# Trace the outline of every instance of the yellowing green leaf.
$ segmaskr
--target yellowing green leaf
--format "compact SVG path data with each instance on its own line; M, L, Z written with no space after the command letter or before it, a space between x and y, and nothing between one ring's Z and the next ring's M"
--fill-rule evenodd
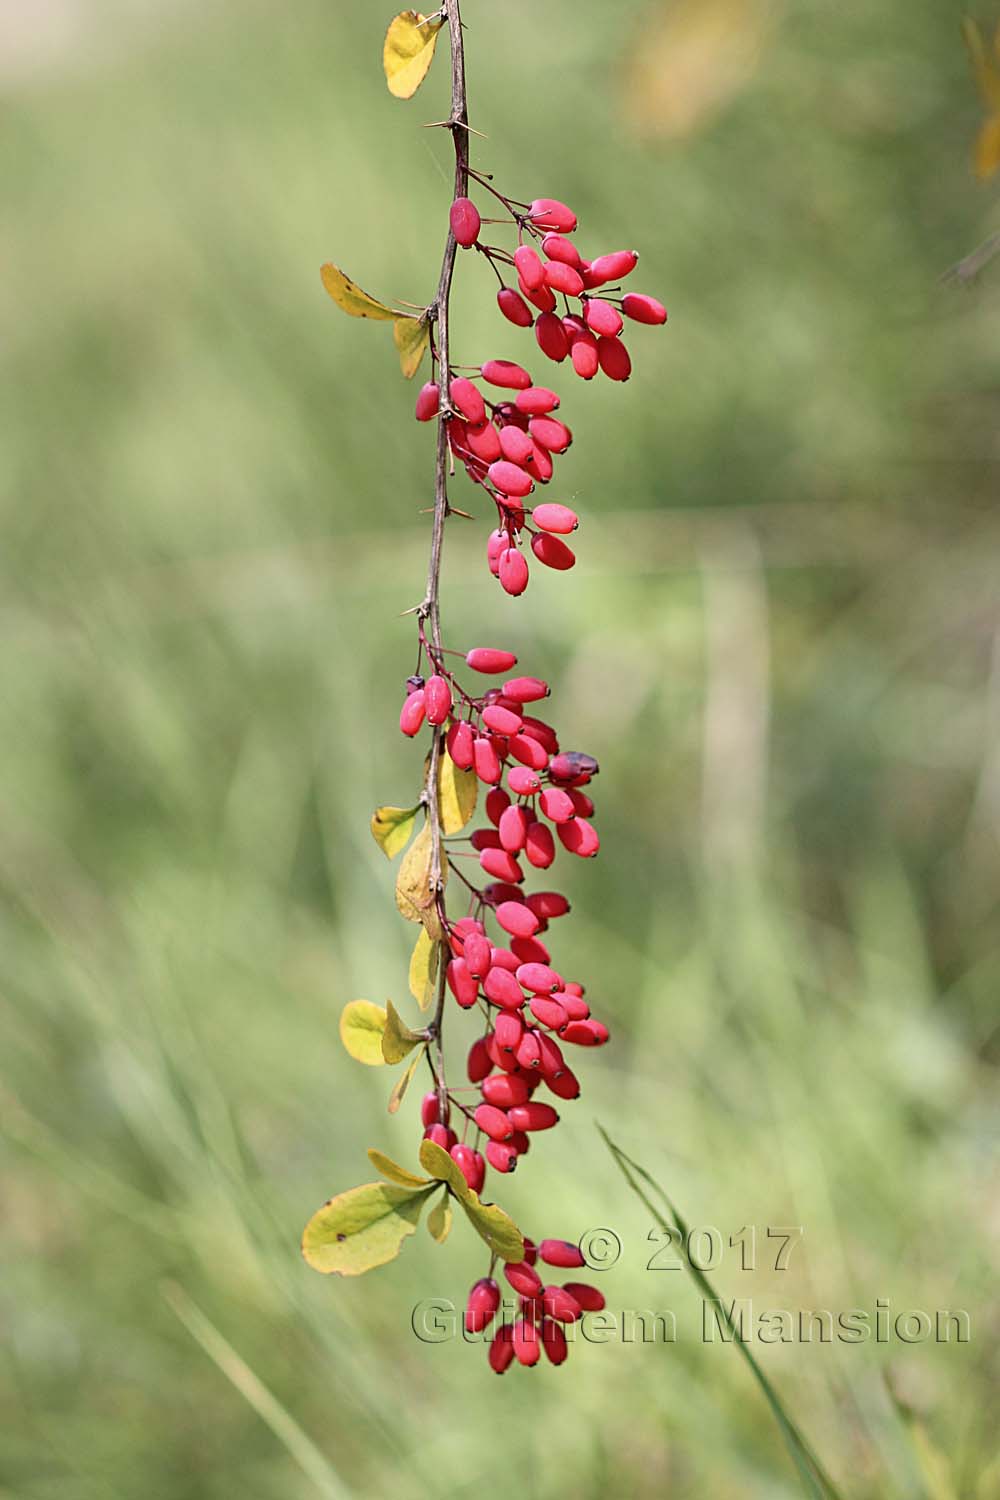
M334 263L325 263L321 268L321 276L324 287L337 306L350 316L386 321L394 321L397 315L394 311L370 295L353 282Z
M376 842L390 860L406 846L412 833L419 807L401 808L390 806L384 806L376 809L372 816L370 825L372 834Z
M446 1194L432 1208L427 1219L427 1229L436 1242L443 1243L449 1234L452 1223L452 1211L449 1199Z
M476 1193L470 1189L463 1175L449 1153L432 1141L425 1139L421 1144L419 1156L421 1163L429 1174L447 1183L449 1189L461 1204L471 1224L493 1252L506 1261L517 1261L523 1259L524 1251L523 1237L510 1217L496 1205L482 1203Z
M422 922L429 936L434 940L441 940L442 931L431 882L432 845L430 825L426 823L406 853L399 870L396 887L396 904L402 915L409 921ZM442 886L447 876L447 861L442 850L441 861Z
M389 90L396 97L404 99L411 98L424 79L432 61L438 33L444 23L442 18L429 21L419 12L408 10L399 14L391 21L386 34L383 52L384 69Z
M411 956L408 979L410 991L422 1011L429 1009L435 999L440 950L438 943L430 938L426 930L422 928Z
M406 379L412 379L416 374L430 341L430 326L428 321L411 317L399 317L394 321L393 338L399 355L401 371Z
M315 1213L306 1226L302 1241L302 1252L308 1264L320 1272L344 1275L358 1275L394 1259L398 1255L404 1239L415 1231L423 1205L434 1187L408 1188L385 1181L360 1186L334 1197Z
M402 1061L423 1038L419 1033L408 1028L403 1022L391 1001L387 1001L386 1012L386 1022L381 1039L382 1057L386 1063L393 1064Z
M369 1148L367 1154L375 1168L385 1177L398 1185L413 1188L418 1188L430 1185L432 1179L417 1176L399 1165L385 1154L376 1148Z
M473 770L463 770L457 767L448 754L442 753L439 760L438 779L438 804L440 823L445 834L450 835L460 832L470 820L475 810L478 790L478 778Z
M386 1011L366 1000L356 1000L345 1006L340 1019L340 1037L345 1048L353 1058L371 1066L384 1064L385 1059L382 1052L382 1040L387 1020Z
M399 1108L421 1058L425 1054L426 1048L421 1048L415 1055L408 1067L398 1079L391 1092L387 1106L389 1114L395 1114Z

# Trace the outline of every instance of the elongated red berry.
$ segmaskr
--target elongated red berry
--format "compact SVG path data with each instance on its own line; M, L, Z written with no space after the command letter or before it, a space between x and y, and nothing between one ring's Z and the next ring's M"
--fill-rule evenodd
M426 708L425 690L419 689L406 697L400 713L400 730L409 737L413 737L419 730L424 720Z
M487 1044L487 1038L483 1037L474 1042L469 1052L467 1062L467 1077L472 1084L480 1083L489 1074L492 1065Z
M471 725L465 720L458 720L453 723L448 732L446 743L448 752L455 765L464 770L471 769L473 761L474 732Z
M449 392L452 405L471 423L477 426L485 421L486 415L485 401L478 387L466 377L457 377L450 382Z
M518 549L510 547L501 552L498 568L498 575L502 588L510 595L517 596L523 593L529 581L529 571L527 561Z
M586 1264L585 1257L577 1245L570 1241L555 1239L545 1239L538 1243L538 1255L544 1263L555 1267L567 1269L582 1267Z
M505 810L498 825L498 833L502 847L515 854L524 849L531 819L526 809L519 805L512 805Z
M504 287L498 291L497 298L498 306L505 317L515 326L530 327L534 320L534 315L520 293L512 288Z
M489 466L488 474L491 481L502 494L508 496L523 497L529 494L534 486L530 475L518 466L502 458Z
M623 325L622 316L612 304L597 298L588 298L584 306L584 319L593 333L614 339L621 332Z
M481 1153L463 1144L456 1143L452 1146L449 1154L456 1163L470 1188L477 1193L481 1190L485 1177L485 1162Z
M593 1017L571 1021L559 1032L564 1040L577 1045L596 1046L604 1045L609 1039L610 1034L607 1027Z
M537 936L530 938L511 937L511 947L520 964L531 963L537 963L547 965L551 965L551 953L543 942Z
M564 362L569 352L569 343L565 329L561 320L554 312L542 312L535 322L535 337L540 349L550 359L558 363Z
M432 1091L423 1096L420 1110L422 1123L425 1127L440 1122L441 1117L439 1093Z
M579 518L569 507L556 503L546 502L533 508L532 518L535 525L546 531L561 534L570 534L579 526Z
M550 453L560 454L566 451L572 443L572 433L568 426L557 418L550 416L532 417L529 423L530 436Z
M478 994L478 982L470 973L463 957L450 960L446 972L446 980L457 1002L462 1008L469 1009L475 1004Z
M561 1323L574 1323L582 1317L583 1309L577 1300L564 1287L552 1285L543 1288L542 1303L545 1315Z
M497 1282L491 1278L482 1278L474 1284L470 1291L465 1313L465 1326L467 1333L482 1332L494 1318L500 1306L501 1291Z
M538 1032L531 1028L526 1028L518 1045L515 1055L518 1066L527 1070L541 1071L541 1046Z
M531 1298L538 1296L541 1292L543 1284L536 1270L525 1260L518 1262L507 1262L504 1267L504 1273L507 1280L514 1290L523 1296Z
M598 359L601 370L610 379L617 382L626 382L631 374L631 359L625 346L619 338L600 337L598 341Z
M468 936L472 933L484 933L485 929L480 921L470 917L465 917L451 924L449 931L450 946L455 957L464 957L464 944Z
M508 708L494 704L485 708L482 713L482 721L492 732L508 737L519 732L522 726L522 719L520 714Z
M485 420L478 425L466 425L465 439L468 450L485 467L501 456L501 446L498 433L491 421Z
M577 217L570 208L558 200L546 198L534 199L529 206L528 215L537 228L554 231L560 234L570 234L577 228Z
M552 832L546 825L536 821L530 825L525 842L525 856L533 867L540 869L548 868L553 862L555 855L555 847Z
M549 773L552 778L559 781L574 782L581 776L590 777L599 773L599 764L595 758L583 752L575 751L565 751L555 755L549 765Z
M535 290L544 284L544 265L536 251L531 246L521 246L514 252L513 261L519 276L529 290Z
M560 989L562 983L561 976L548 965L530 962L520 965L516 971L517 982L525 989L537 995L550 995Z
M512 1172L516 1166L518 1158L518 1152L511 1142L501 1142L490 1139L487 1143L485 1149L486 1159L495 1170L504 1173Z
M518 1157L525 1155L530 1149L530 1139L525 1132L515 1131L514 1135L509 1143L517 1153Z
M497 906L495 914L498 922L504 930L515 936L533 936L540 926L539 919L528 905L513 901L504 901Z
M488 972L483 982L483 990L488 999L497 1005L517 1010L523 1003L524 997L514 976L508 969L495 965Z
M544 415L558 408L560 404L560 398L555 392L543 387L530 387L518 392L515 401L517 409L529 416Z
M519 796L534 795L540 791L541 783L537 773L525 766L512 767L508 774L507 780L512 792Z
M541 1346L538 1328L532 1320L521 1318L513 1325L512 1344L515 1356L521 1365L529 1367L535 1365L539 1359Z
M505 1324L497 1332L492 1339L488 1354L488 1361L491 1368L495 1373L503 1374L514 1360L513 1333L513 1325Z
M566 1026L568 1019L567 1013L562 1005L553 997L535 995L530 1002L530 1010L535 1019L543 1026L557 1031Z
M667 311L664 305L656 299L648 295L629 293L622 298L622 309L626 316L634 321L649 325L661 325L667 321Z
M563 1007L570 1022L588 1019L589 1015L589 1006L583 998L567 989L554 992L551 998L559 1002Z
M495 748L489 738L485 736L477 736L474 741L473 749L474 759L474 768L479 779L490 786L499 782L501 775L501 764Z
M564 1332L558 1323L549 1318L544 1318L541 1325L540 1334L541 1343L549 1362L555 1366L561 1365L566 1359L568 1355L568 1345Z
M427 721L433 725L440 725L447 719L452 707L452 695L450 687L446 679L438 674L433 674L427 681L425 689L425 704Z
M599 368L598 344L595 336L588 329L585 334L581 334L573 340L570 355L574 369L579 376L586 380L593 379Z
M579 296L584 289L584 281L578 270L560 260L552 259L545 266L545 283L555 291L567 296Z
M415 412L416 419L421 422L431 421L438 414L440 393L437 382L427 382L421 388L416 401Z
M584 858L594 857L598 852L601 843L596 830L588 820L576 816L571 821L557 825L556 832L564 847L570 852Z
M539 807L543 814L551 821L559 824L568 822L575 817L576 813L572 799L566 791L556 786L544 788L539 798Z
M515 1128L505 1112L492 1105L484 1103L477 1107L474 1118L477 1125L490 1139L499 1142L509 1141Z
M494 787L487 795L485 805L486 815L493 824L497 826L503 813L511 804L511 800L506 790L500 787Z
M536 677L525 676L505 680L502 690L505 697L521 704L543 700L550 692L549 685L543 680Z
M518 1075L504 1073L487 1078L482 1085L482 1093L485 1101L505 1110L528 1101L529 1091L527 1082Z
M470 974L477 979L482 979L491 967L491 958L492 948L490 942L483 934L474 933L465 938L463 957Z
M563 1284L563 1290L570 1294L578 1303L584 1311L602 1311L606 1305L604 1296L596 1287L582 1283L568 1282Z
M607 253L594 259L589 266L591 285L618 281L631 273L638 261L638 253L631 250Z
M575 565L576 557L572 550L558 537L547 532L539 532L532 536L531 541L532 551L539 561L551 568L562 571L570 569Z
M519 365L509 361L494 359L486 362L481 368L482 375L489 383L503 388L516 389L526 389L532 385L530 374Z
M514 653L500 649L490 648L474 648L466 654L465 660L468 666L473 670L486 675L496 675L506 672L518 662Z
M552 1106L540 1102L532 1101L525 1104L515 1106L506 1113L507 1123L516 1130L535 1131L552 1128L559 1122L559 1115Z
M518 281L518 288L522 296L541 313L550 313L554 311L558 302L554 292L544 281L536 288L530 288L519 276Z
M497 1015L495 1025L494 1034L496 1045L503 1053L514 1054L520 1045L524 1032L524 1025L520 1013L515 1010L501 1012Z
M575 245L569 240L561 236L556 231L551 231L544 236L542 242L542 251L549 259L559 261L578 270L581 265L581 257Z
M569 1068L565 1068L560 1072L547 1075L545 1081L549 1089L560 1098L570 1100L578 1098L580 1094L580 1086L575 1074Z
M527 433L510 423L500 428L498 438L503 459L527 469L529 473L534 473L532 463L535 445Z
M439 1123L434 1123L426 1128L423 1133L424 1138L431 1141L445 1151L450 1153L451 1148L457 1143L457 1137L454 1131Z
M464 248L469 248L478 240L481 224L481 217L474 203L468 197L458 197L453 201L450 211L450 223L452 232L458 245Z
M548 756L546 751L536 739L526 734L520 734L511 738L508 745L509 754L523 765L535 771L545 770Z

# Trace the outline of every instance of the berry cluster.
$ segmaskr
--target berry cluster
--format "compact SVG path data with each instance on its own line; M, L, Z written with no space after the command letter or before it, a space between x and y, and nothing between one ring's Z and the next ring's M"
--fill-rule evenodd
M575 1323L587 1312L603 1310L606 1301L598 1289L584 1282L545 1285L536 1267L539 1260L546 1265L564 1270L582 1267L586 1262L577 1246L567 1241L546 1238L537 1245L525 1238L523 1261L505 1264L505 1278L518 1295L518 1319L501 1323L492 1336L489 1348L489 1367L502 1375L515 1360L528 1368L538 1362L542 1349L551 1363L559 1366L567 1357L568 1347L563 1325ZM502 1292L496 1280L488 1276L477 1281L470 1290L464 1320L467 1333L486 1332L501 1310Z
M502 196L482 174L470 174L502 203L517 232L517 247L512 253L480 241L483 221L474 202L459 195L451 206L450 226L458 246L477 249L492 265L501 284L496 299L505 318L516 327L533 328L539 350L556 364L569 359L577 375L589 381L600 371L613 381L627 381L632 370L629 353L621 338L625 318L647 326L665 323L668 314L662 303L644 293L622 293L619 283L635 269L639 255L633 250L614 251L586 261L570 238L577 226L577 216L563 202L539 198L526 205ZM452 457L463 463L471 480L484 488L496 505L498 525L488 540L488 567L508 594L520 595L528 585L529 564L520 547L521 533L529 535L531 552L543 565L562 571L574 566L575 554L562 538L576 529L579 519L568 506L551 502L529 508L524 504L536 483L547 484L554 473L554 460L573 442L570 428L555 415L561 398L547 386L536 386L526 368L506 359L490 359L474 372L487 386L509 394L490 400L468 375L447 371L447 410L441 412L441 381L428 382L417 395L416 416L420 422L444 417ZM515 273L517 288L506 284L504 271Z

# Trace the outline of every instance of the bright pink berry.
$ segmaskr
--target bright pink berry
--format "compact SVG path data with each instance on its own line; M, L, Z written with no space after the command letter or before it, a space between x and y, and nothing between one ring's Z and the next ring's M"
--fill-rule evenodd
M533 1029L527 1028L524 1032L515 1054L518 1066L527 1070L540 1070L541 1064L541 1047L539 1034Z
M512 792L519 796L533 795L540 791L541 783L537 774L525 766L518 766L511 769L508 773L508 784Z
M509 361L494 359L486 362L481 368L482 375L490 383L500 387L518 390L530 387L532 382L529 373L519 365Z
M424 1095L421 1102L421 1121L425 1127L437 1123L441 1120L440 1103L440 1097L435 1090Z
M567 1013L562 1005L553 997L551 998L535 995L530 1002L531 1013L540 1024L550 1029L560 1031L567 1024L568 1018Z
M468 936L465 941L463 957L470 974L477 979L482 979L488 971L491 965L491 944L483 934L475 933Z
M518 466L506 460L501 459L489 466L488 474L492 483L505 496L523 497L529 494L534 486L530 475Z
M567 914L570 910L570 904L566 897L558 892L533 892L526 899L529 906L541 918L545 920L551 920Z
M531 246L521 246L513 253L514 264L520 278L529 290L535 290L544 284L544 265L536 251Z
M664 305L656 299L648 295L628 293L622 298L622 310L626 316L637 322L649 325L661 325L667 321L667 311Z
M449 755L456 766L464 770L470 769L473 764L474 731L468 721L456 720L449 729L446 742Z
M528 1102L529 1090L526 1081L516 1074L498 1074L486 1079L482 1085L482 1093L485 1101L505 1110L513 1106Z
M431 421L438 414L440 393L437 382L427 382L422 387L417 398L415 410L416 419L421 422Z
M592 285L618 281L631 273L638 261L638 253L630 250L609 253L598 257L591 262L589 270Z
M482 1332L493 1319L500 1306L501 1291L497 1282L491 1278L482 1278L474 1284L470 1291L465 1314L465 1327L467 1332Z
M573 243L556 232L552 231L543 236L542 245L543 252L549 259L562 262L578 271L581 265L581 258L577 249Z
M499 436L491 421L487 420L478 425L468 426L466 430L466 441L468 449L483 465L488 465L500 457L502 451Z
M503 1374L514 1360L513 1333L513 1325L505 1324L497 1332L492 1339L488 1354L488 1361L492 1370L496 1373Z
M444 1150L450 1153L451 1148L457 1143L456 1133L440 1123L434 1123L426 1128L423 1133L425 1138L430 1140Z
M577 1300L563 1287L552 1285L543 1288L542 1301L544 1312L547 1317L562 1323L574 1323L582 1317L583 1310Z
M520 1045L524 1032L524 1026L519 1012L512 1010L503 1012L497 1015L495 1025L494 1034L496 1045L502 1053L514 1054Z
M559 1116L555 1109L544 1103L532 1101L526 1104L514 1106L506 1115L507 1123L516 1130L537 1131L552 1128L559 1122Z
M503 692L506 697L522 704L541 700L548 696L550 692L549 685L543 680L535 677L523 676L507 680L503 685Z
M517 426L505 425L499 430L498 439L503 459L523 468L531 465L534 451L534 445L531 438Z
M474 648L466 654L466 663L472 669L483 674L496 675L507 671L517 663L517 656L512 652L491 648Z
M484 1103L477 1107L474 1117L477 1125L492 1141L501 1142L509 1141L515 1128L505 1112L492 1105Z
M631 374L631 359L625 346L619 338L600 337L598 341L598 357L600 368L609 379L618 382L626 382Z
M575 565L576 557L572 550L558 537L547 532L540 532L532 536L531 541L532 553L545 565L556 570L569 570Z
M569 352L569 342L561 320L554 312L542 312L535 322L535 337L540 349L547 357L555 362L560 363L565 360Z
M541 793L539 799L539 807L543 814L551 821L559 824L568 822L575 817L576 813L572 799L566 791L558 787L546 787Z
M457 1143L451 1147L450 1154L462 1173L468 1185L474 1192L479 1193L482 1188L485 1177L485 1162L482 1154L465 1145Z
M558 824L556 832L564 847L570 852L585 858L596 856L600 846L600 841L596 830L588 820L575 816L571 821Z
M569 1022L560 1033L566 1041L578 1045L590 1045L597 1046L604 1045L609 1039L610 1034L607 1027L602 1023L592 1018Z
M504 1267L504 1273L508 1282L520 1295L531 1298L535 1297L541 1294L543 1284L536 1270L525 1260L518 1262L507 1262Z
M490 705L482 711L482 721L492 732L508 737L518 733L522 726L522 719L520 714L499 705Z
M584 307L584 318L589 328L596 334L615 339L622 329L623 323L621 315L612 304L597 298L588 298Z
M485 1149L486 1159L495 1170L502 1173L508 1173L514 1170L517 1164L518 1154L515 1147L509 1142L501 1142L490 1139L487 1143Z
M457 243L464 248L469 248L478 240L481 224L481 217L474 203L468 197L458 197L453 201L450 211L450 221L451 229Z
M485 809L488 819L497 826L503 813L512 802L506 790L500 787L494 787L486 796Z
M467 1062L467 1076L470 1082L474 1084L481 1082L489 1073L492 1066L488 1051L487 1038L483 1037L474 1042L469 1052Z
M560 260L549 260L545 267L545 274L546 284L555 291L567 296L579 296L584 290L584 284L583 279L579 272L571 266Z
M530 938L519 938L515 937L511 939L511 947L520 964L533 963L549 965L551 961L551 954L542 941L537 936Z
M496 751L490 739L484 736L477 736L474 741L473 749L474 759L474 768L479 779L489 785L493 785L499 781L501 776L501 765Z
M425 690L419 689L408 695L401 709L399 722L401 731L409 737L415 736L424 721L426 706Z
M579 526L579 520L575 512L565 505L546 502L533 508L532 517L534 524L548 532L563 534L570 534Z
M483 989L486 996L494 1004L513 1009L519 1008L523 1003L524 996L513 973L505 967L493 966L488 972L483 982Z
M486 417L486 409L484 399L478 387L470 380L464 377L451 380L449 392L452 405L471 423L477 426L483 423Z
M533 439L549 452L559 454L564 453L572 443L572 433L568 426L559 419L549 416L541 416L530 419L529 430Z
M426 718L431 725L440 725L447 719L452 707L452 694L448 682L438 674L434 674L427 681L425 691Z
M476 1002L479 987L476 978L472 976L464 959L460 957L451 960L447 966L446 979L454 997L459 1005L465 1009L471 1008Z
M542 1346L550 1363L556 1366L561 1365L566 1359L568 1355L568 1344L564 1333L559 1324L548 1318L544 1318L541 1325L540 1335Z
M559 1097L568 1100L578 1099L580 1092L580 1085L575 1075L571 1070L564 1068L561 1072L546 1077L546 1083L550 1090Z
M602 1311L606 1305L604 1296L598 1289L590 1285L582 1283L569 1282L563 1284L563 1290L570 1294L585 1311Z
M515 936L533 936L539 927L540 921L531 908L520 902L506 900L498 905L495 912L498 923L504 930Z
M560 399L556 393L544 387L530 387L518 392L515 400L515 404L518 410L530 416L544 415L558 408L560 404Z
M582 1267L587 1263L584 1256L577 1245L569 1241L554 1239L543 1239L538 1246L538 1254L543 1262L554 1267L569 1269Z
M522 1317L513 1325L512 1344L515 1356L522 1366L531 1367L538 1362L541 1347L538 1329L533 1321Z
M555 856L555 847L552 832L546 825L536 821L529 827L525 844L525 855L531 865L539 869L549 868Z
M544 283L544 270L543 272L543 281L535 288L529 287L522 278L518 278L518 287L520 292L526 300L544 314L553 312L558 304L555 294L549 286Z
M537 228L551 230L561 234L570 234L577 228L577 218L573 211L560 201L547 198L534 199L529 206L528 215Z
M536 739L526 734L520 734L511 738L508 745L508 749L511 756L525 766L536 771L544 770L547 762L547 753Z
M593 379L599 368L599 358L597 340L588 329L585 334L581 334L573 340L570 355L574 369L579 376L586 380Z
M510 595L517 596L525 591L529 578L528 564L522 553L517 548L509 547L500 554L498 575L502 588Z
M497 298L498 306L505 317L515 326L530 327L535 319L529 307L520 293L511 288L503 287L498 291Z

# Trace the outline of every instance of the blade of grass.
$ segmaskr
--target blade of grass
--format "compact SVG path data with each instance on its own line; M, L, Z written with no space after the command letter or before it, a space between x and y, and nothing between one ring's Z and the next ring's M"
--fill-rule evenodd
M794 1420L788 1415L780 1398L751 1351L740 1336L740 1329L721 1299L717 1298L708 1276L692 1264L688 1256L682 1260L703 1295L718 1306L739 1351L751 1370L773 1414L806 1493L816 1500L842 1500L839 1493ZM597 1128L631 1189L663 1229L678 1231L686 1244L688 1230L685 1221L666 1193L646 1171L615 1144L598 1122ZM632 1176L634 1171L664 1203L670 1218L669 1223Z
M161 1294L186 1329L279 1440L302 1470L328 1500L345 1500L349 1493L324 1455L182 1288L174 1282L166 1281L161 1284Z

